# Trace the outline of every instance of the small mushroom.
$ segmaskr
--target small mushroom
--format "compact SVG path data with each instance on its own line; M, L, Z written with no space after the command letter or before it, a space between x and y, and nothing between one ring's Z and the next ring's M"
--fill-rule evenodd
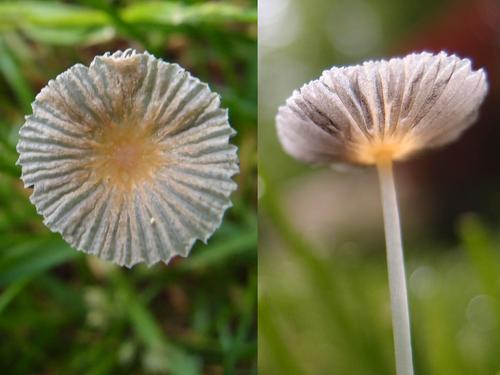
M483 70L473 71L469 60L442 52L436 55L425 52L391 60L370 61L360 65L325 70L319 79L312 81L293 93L284 106L280 107L276 118L278 135L284 150L298 160L316 164L328 164L347 163L361 165L375 165L378 170L384 219L397 374L413 374L407 291L398 207L392 169L393 162L406 159L426 148L441 146L454 140L477 119L479 107L487 92L487 81Z
M30 199L50 230L60 233L69 244L79 250L128 267L140 262L150 265L160 261L167 263L176 255L187 256L196 240L206 241L220 225L225 210L232 205L229 196L237 187L231 177L238 172L237 148L228 142L235 132L228 123L227 110L220 108L220 97L178 65L165 62L149 54L128 50L95 57L88 68L78 63L61 74L41 90L32 106L33 114L26 117L17 147L24 185L34 187Z

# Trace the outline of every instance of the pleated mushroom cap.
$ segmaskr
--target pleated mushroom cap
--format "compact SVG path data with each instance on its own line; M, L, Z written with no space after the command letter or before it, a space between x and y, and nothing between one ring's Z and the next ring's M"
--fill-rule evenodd
M33 112L22 127L17 148L25 187L34 187L30 199L44 219L44 223L53 231L61 233L64 239L75 248L128 267L140 262L151 264L161 261L166 263L175 255L187 256L194 242L199 239L205 242L220 225L225 210L232 205L228 196L237 188L231 177L238 172L237 148L229 143L229 139L235 132L228 123L227 110L220 108L220 98L204 84L176 64L167 63L149 54L127 50L96 57L88 68L78 63L48 83L37 96L32 106Z
M366 62L361 65L327 69L318 80L312 81L293 93L284 106L279 108L276 122L278 135L282 145L289 154L302 161L318 164L350 163L354 164L373 165L380 157L395 160L403 160L424 149L440 146L453 141L477 119L479 107L487 92L487 82L484 70L473 71L469 60L442 52L436 55L425 52L418 54L411 54L403 58Z

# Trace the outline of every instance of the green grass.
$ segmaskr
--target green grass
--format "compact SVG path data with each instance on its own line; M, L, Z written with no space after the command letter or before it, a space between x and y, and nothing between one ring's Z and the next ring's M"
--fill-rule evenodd
M224 374L251 374L257 372L256 283L257 266L256 179L257 58L256 47L256 1L161 1L148 2L83 0L62 3L44 1L0 2L0 368L7 374L55 373L60 374ZM138 266L130 270L110 265L76 251L47 230L28 199L30 192L22 187L15 148L18 130L29 113L36 93L50 80L75 63L88 64L96 54L130 47L149 51L167 61L178 62L221 94L224 106L229 108L231 125L239 132L233 141L240 147L241 172L236 178L240 188L233 196L234 207L229 210L222 226L206 245L196 244L188 259L177 259L170 265Z
M315 374L394 374L393 347L385 255L382 248L374 254L357 249L352 253L338 251L328 256L302 237L298 229L292 227L273 186L267 184L260 207L265 228L260 246L259 269L259 367L260 373ZM500 233L492 231L477 216L465 215L459 221L458 230L459 242L456 246L428 248L409 247L405 253L409 286L415 370L416 374L442 375L497 374L500 369L500 359L497 354L500 340L500 254L498 246Z

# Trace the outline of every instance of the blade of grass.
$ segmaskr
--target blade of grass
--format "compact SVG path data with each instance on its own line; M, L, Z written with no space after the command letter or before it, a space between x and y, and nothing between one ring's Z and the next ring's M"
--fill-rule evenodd
M201 23L216 24L224 22L238 22L255 23L257 19L257 14L256 9L251 9L245 8L231 4L216 2L212 1L189 5L185 5L181 3L152 1L133 4L122 10L121 15L126 22L168 25L196 24Z
M460 236L476 273L478 277L481 281L486 292L500 301L500 289L498 285L498 276L500 273L499 259L500 260L498 251L493 244L491 237L482 223L476 216L470 214L463 217L460 222L459 229Z
M22 290L28 283L31 279L30 277L26 277L19 280L15 282L10 285L4 290L0 296L0 316L3 311L14 298L18 294L22 291Z
M21 176L21 169L19 166L15 165L15 161L9 160L5 160L7 159L6 155L0 155L0 172L17 179Z
M4 29L9 26L38 25L52 28L59 27L94 27L106 25L109 23L107 15L101 11L76 5L51 2L44 2L24 1L22 2L10 2L0 3L0 23Z
M110 24L112 24L119 33L126 37L134 40L138 42L146 49L154 53L159 51L154 51L151 47L148 39L147 38L147 33L142 33L138 31L133 23L125 20L118 8L112 5L105 2L93 0L86 0L86 3L100 10L105 13L108 17Z
M265 186L265 193L262 195L259 208L263 208L285 244L305 272L314 290L318 296L318 301L322 302L332 318L327 321L333 337L341 336L345 342L351 349L347 353L353 356L353 360L362 352L366 360L362 362L353 362L378 373L387 373L386 365L379 352L380 348L375 348L356 333L359 325L354 317L347 315L347 310L341 306L346 302L341 299L345 292L340 285L340 278L343 272L331 262L327 263L319 259L315 254L314 246L307 241L293 228L280 205L280 201L272 183L265 183L269 180L263 168L259 165L259 173Z
M443 324L446 320L450 318L445 305L446 301L446 297L441 294L442 292L438 290L433 298L426 302L425 311L423 316L426 321L424 325L427 334L422 335L428 340L426 348L440 348L440 351L432 350L427 350L427 357L432 365L432 373L441 374L453 374L468 373L461 362L462 358L459 354L456 337L457 331L453 329L453 324Z
M276 326L271 309L270 302L267 301L268 297L264 295L259 298L258 311L259 309L259 340L265 339L269 352L265 356L274 358L272 362L279 370L279 374L298 375L303 374L295 355L290 352L284 338L282 336ZM261 349L262 345L258 345L259 349Z
M24 113L31 113L31 103L34 99L34 95L32 89L19 68L19 64L14 60L4 41L0 37L0 71L12 89Z
M250 330L252 325L254 314L254 308L256 304L256 300L257 282L255 274L249 282L245 291L245 305L244 310L240 318L240 321L236 333L232 339L231 344L226 350L226 354L224 364L225 374L233 374L237 373L237 364L248 336L251 334Z
M472 214L463 216L459 224L459 229L461 237L476 276L482 285L482 289L495 300L493 306L496 317L496 324L500 323L500 295L499 280L500 268L499 264L500 258L498 248L494 245L493 238L479 218ZM493 341L496 347L500 346L500 336L494 334ZM498 367L498 363L500 359L496 359L494 366Z
M185 272L191 272L221 264L231 257L236 257L248 254L252 254L257 245L257 229L250 229L222 241L217 242L200 251L197 252L180 264L178 265L178 269Z
M54 267L64 263L81 255L82 254L72 249L60 239L53 240L53 238L49 240L45 239L37 239L31 242L24 243L20 246L1 250L0 255L0 288L25 277L31 277L46 271Z
M61 28L54 28L36 25L25 25L23 29L26 35L31 39L39 43L57 45L65 45L72 46L76 44L89 46L90 45L108 42L115 37L115 31L113 27L106 26L94 28L83 27Z
M4 122L0 120L0 144L14 159L13 160L17 159L17 152L15 142L12 141L10 136L11 128Z
M118 291L122 294L128 307L127 311L130 322L139 340L152 352L157 353L162 356L165 368L173 375L194 375L200 373L199 364L193 357L189 356L180 349L166 339L160 327L151 313L143 303L141 298L137 295L124 277L121 272L117 271L110 274L113 282Z

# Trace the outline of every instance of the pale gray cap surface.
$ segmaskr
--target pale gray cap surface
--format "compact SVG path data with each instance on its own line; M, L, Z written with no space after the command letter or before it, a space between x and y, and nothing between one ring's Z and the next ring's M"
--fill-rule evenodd
M474 71L469 60L442 52L436 55L424 52L390 60L371 61L355 66L332 68L323 72L321 77L296 90L283 106L279 108L276 121L279 140L287 153L302 161L318 164L334 164L340 162L359 164L374 164L379 154L383 153L394 160L404 159L423 149L440 146L454 140L477 119L479 107L486 95L488 87L485 73L482 69Z

